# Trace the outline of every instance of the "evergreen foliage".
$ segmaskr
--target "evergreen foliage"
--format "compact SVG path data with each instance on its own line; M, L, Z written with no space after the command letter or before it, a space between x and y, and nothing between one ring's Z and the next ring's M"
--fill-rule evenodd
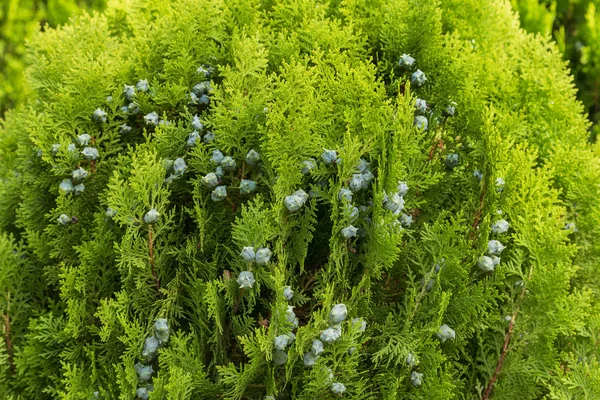
M26 42L37 30L44 29L66 23L69 17L79 12L81 8L90 9L102 9L107 1L104 0L3 0L0 4L0 117L8 110L18 105L30 94L24 77Z
M559 49L564 53L563 57L570 62L570 67L574 75L578 90L578 97L585 105L590 118L593 123L592 137L595 141L599 130L597 126L600 116L600 30L599 26L600 18L600 1L596 0L511 0L515 9L519 12L522 25L527 31L543 34L547 36L551 35L557 41Z
M588 124L559 51L545 39L522 32L507 0L174 0L170 2L114 0L103 14L77 16L70 24L37 35L30 45L29 81L35 91L21 109L7 113L0 130L0 306L3 315L0 348L0 394L7 399L313 399L318 398L381 399L600 399L598 354L600 281L596 278L600 252L600 147L588 143Z

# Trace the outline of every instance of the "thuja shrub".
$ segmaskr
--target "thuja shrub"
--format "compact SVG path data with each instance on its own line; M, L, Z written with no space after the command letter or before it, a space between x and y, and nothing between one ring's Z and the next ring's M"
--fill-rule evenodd
M306 0L177 0L172 2L114 1L103 15L79 17L63 27L40 34L31 44L29 79L35 91L25 107L6 116L0 136L0 282L3 331L0 358L2 394L7 398L235 399L396 398L443 399L579 399L600 397L598 354L599 177L598 148L587 143L587 124L566 69L553 45L521 31L508 2L483 0L360 0L333 2Z
M597 140L598 130L597 124L600 116L600 99L599 95L600 81L598 77L600 69L600 31L598 27L600 19L600 0L511 0L515 10L518 11L523 28L528 31L551 36L557 41L559 48L563 53L563 58L568 60L578 88L578 97L584 104L593 124L592 135L593 140Z
M0 5L0 118L8 109L18 106L29 94L24 77L26 42L36 31L66 23L70 15L80 12L81 8L90 9L100 9L105 5L105 0L5 0Z

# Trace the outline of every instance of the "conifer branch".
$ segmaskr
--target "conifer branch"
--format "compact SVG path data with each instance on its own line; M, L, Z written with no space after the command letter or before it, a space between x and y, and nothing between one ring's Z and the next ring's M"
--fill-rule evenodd
M233 308L233 314L237 314L237 312L239 308L241 299L244 293L244 289L240 287L239 291L239 295L236 297L235 302Z
M421 301L427 291L427 284L435 272L435 266L433 266L423 279L423 284L420 292L415 300L415 305L411 314L408 320L408 322L412 322L412 321L415 316L417 311L420 306Z
M237 208L235 203L233 203L233 201L228 197L227 196L226 200L231 206L233 214L234 213L235 213Z
M471 238L473 239L475 235L476 230L481 218L483 212L484 206L485 195L486 191L484 186L482 189L480 196L480 204L478 209L475 215L474 220L472 226L473 230L471 232Z
M5 324L6 331L5 329L5 339L8 356L8 360L11 370L12 374L14 375L16 371L13 359L12 344L10 333L10 315L9 317L10 309L10 293L7 293L6 297L7 301L7 311L4 316Z
M435 153L436 149L444 150L444 143L442 139L439 139L431 148L428 155L428 160L431 160L433 157Z
M508 347L511 338L515 320L518 312L518 309L513 313L508 330L505 336L502 353L500 357L497 365L493 375L489 382L482 400L488 400L494 385L501 371L504 360L508 352Z
M508 346L509 346L513 331L515 322L520 308L520 304L517 304L515 311L512 316L507 333L506 332L505 336L502 352L495 370L493 375L489 382L483 397L482 400L488 400L491 394L494 385L500 373L505 359L508 352ZM524 284L519 296L519 300L523 300L525 293L525 286ZM529 280L532 274L531 268L529 274Z
M92 173L95 173L96 171L96 169L95 160L91 160L90 163L90 168ZM92 145L95 146L96 146L96 141L94 136L93 135L91 139L92 141Z
M158 292L160 293L160 282L156 273L155 268L154 252L153 245L153 233L152 228L149 224L148 230L149 246L149 252L151 268L152 273L155 283Z
M239 180L240 179L241 180L245 178L245 171L246 163L247 162L243 161L242 166L240 170Z

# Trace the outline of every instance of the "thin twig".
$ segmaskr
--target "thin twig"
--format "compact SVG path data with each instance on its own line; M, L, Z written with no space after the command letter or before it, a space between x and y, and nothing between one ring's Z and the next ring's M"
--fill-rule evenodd
M500 357L497 365L493 375L489 382L482 400L488 400L492 390L495 382L500 374L503 364L505 358L508 352L508 347L511 338L515 320L518 312L517 309L512 316L508 330L505 336L502 353Z
M506 332L505 336L502 353L500 357L497 365L493 375L489 382L483 397L482 400L488 400L491 393L494 385L500 373L505 359L508 352L508 348L512 335L516 318L521 304L517 304L515 311L512 316L507 333ZM526 291L524 284L519 297L519 301L523 299ZM530 269L529 275L529 279L531 279L532 269Z
M428 160L431 160L433 157L435 153L436 149L438 149L438 148L442 150L444 149L444 143L442 139L439 139L431 148L428 155Z
M245 289L240 289L239 291L239 295L236 299L234 303L233 310L233 314L236 314L239 308L240 302L240 300L243 295L243 290Z
M153 235L152 226L150 225L148 226L149 248L149 254L150 258L151 270L155 283L157 290L160 295L160 282L156 273L155 268L154 252L153 247Z
M485 186L484 186L481 191L480 198L480 204L475 216L472 226L473 230L471 232L471 238L474 238L477 227L479 223L483 212L484 207L485 191L486 193Z
M423 282L421 290L415 300L415 304L412 312L410 317L407 321L412 323L412 321L416 314L419 307L420 307L420 303L423 298L427 292L427 286L430 280L435 274L435 264L431 269L423 278Z
M91 168L91 172L94 173L96 172L96 169L95 160L91 160L90 163ZM92 144L95 148L96 144L96 140L94 136L92 136Z
M10 319L9 315L10 309L10 293L6 293L7 305L7 312L4 316L6 330L5 335L6 346L8 355L8 359L12 374L14 375L16 371L13 359L12 344L10 333Z
M236 208L237 208L235 203L233 203L233 202L228 196L226 199L229 204L231 205L232 211L234 213L236 212Z
M314 275L310 275L308 280L305 283L303 287L303 288L305 292L308 291L309 286L311 286L314 281L315 283L315 275L313 274Z
M244 159L242 166L242 167L240 171L239 179L242 180L245 178L245 171L246 163Z

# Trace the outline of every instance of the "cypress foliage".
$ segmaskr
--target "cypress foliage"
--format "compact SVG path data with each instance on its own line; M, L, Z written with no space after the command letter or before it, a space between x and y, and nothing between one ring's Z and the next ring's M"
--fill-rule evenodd
M599 98L600 82L599 76L600 64L599 30L598 25L600 18L600 2L596 0L511 0L514 9L518 11L523 28L530 32L540 33L547 36L551 35L556 41L564 59L568 60L578 88L578 97L584 104L590 119L594 125L591 132L593 140L596 140L598 133L597 123L600 115L600 102Z
M600 256L599 147L587 142L587 122L559 53L550 42L520 30L507 0L341 0L180 0L157 2L114 0L103 14L76 17L69 25L42 33L31 43L28 76L35 93L22 108L8 113L0 131L0 282L3 337L0 343L0 391L6 399L205 399L289 399L293 398L412 399L583 399L600 397L597 339L600 326L596 272Z
M67 22L70 16L79 12L81 8L90 9L102 9L107 1L104 0L5 0L0 5L0 118L9 109L17 106L30 94L24 76L26 45L26 41L32 37L35 32L48 26L53 27Z

